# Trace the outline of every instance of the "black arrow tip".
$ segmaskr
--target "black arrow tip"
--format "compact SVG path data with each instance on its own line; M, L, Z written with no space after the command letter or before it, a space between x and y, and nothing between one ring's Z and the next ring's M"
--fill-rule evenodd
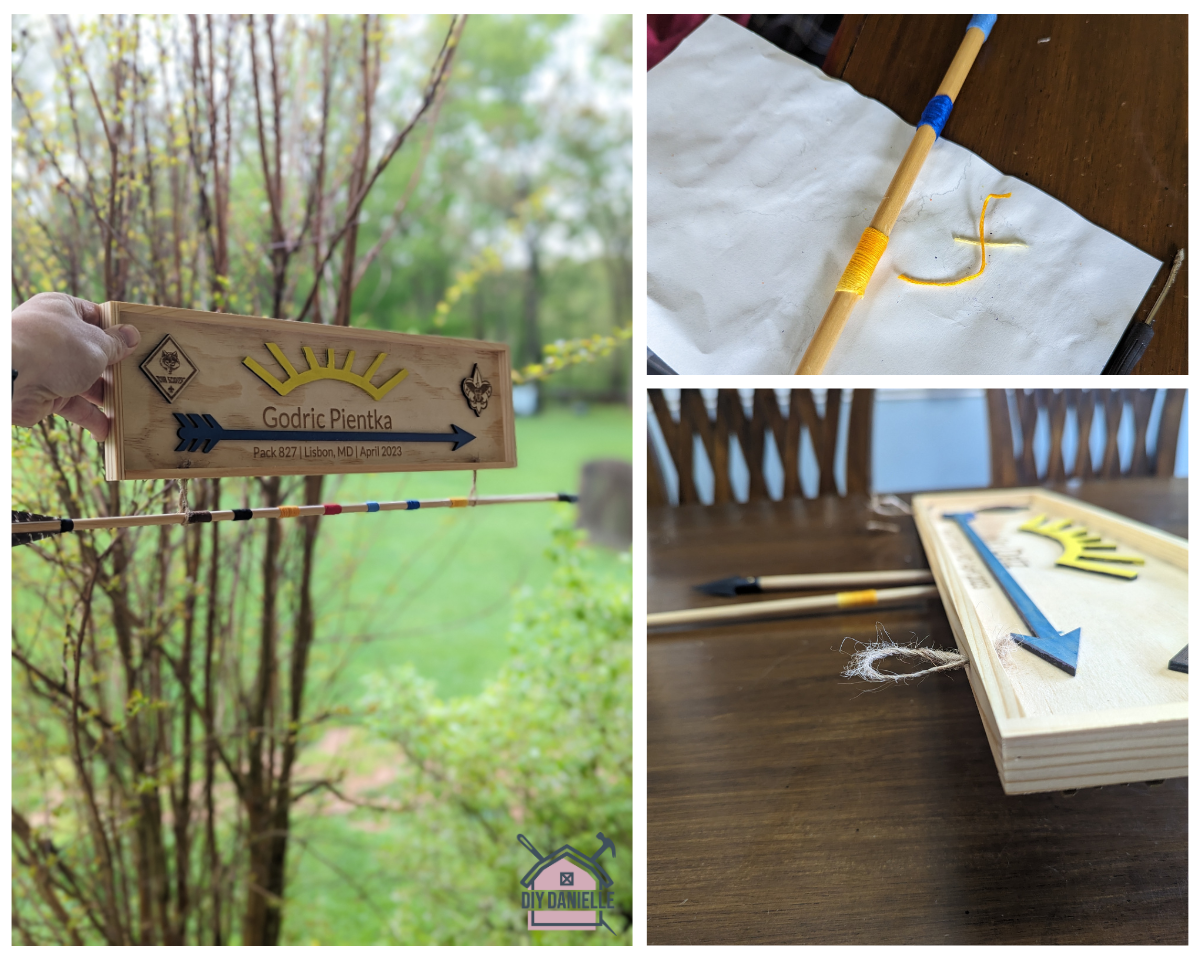
M730 597L744 594L763 593L757 577L731 577L694 586L693 590L714 596L725 596Z

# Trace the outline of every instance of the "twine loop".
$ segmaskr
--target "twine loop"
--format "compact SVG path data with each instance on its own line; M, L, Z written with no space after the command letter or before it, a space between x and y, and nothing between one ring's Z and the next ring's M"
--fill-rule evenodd
M969 659L956 651L949 651L912 645L902 645L894 643L881 623L876 622L877 638L875 643L861 643L840 675L870 682L900 682L941 672L946 672L964 668L969 664ZM907 673L880 672L875 664L889 657L908 658L932 664L925 669ZM843 643L854 638L844 638Z
M184 478L176 481L179 485L178 508L178 512L183 515L180 524L189 524L190 512L187 497L187 489L190 479Z

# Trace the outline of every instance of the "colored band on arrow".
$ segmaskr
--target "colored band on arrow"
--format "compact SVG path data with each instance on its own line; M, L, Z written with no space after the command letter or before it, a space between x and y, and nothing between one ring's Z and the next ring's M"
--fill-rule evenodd
M1079 628L1064 634L1057 631L970 525L974 513L944 513L943 519L955 522L970 541L1022 619L1032 631L1033 637L1012 633L1012 639L1021 646L1072 676L1076 674L1081 632Z

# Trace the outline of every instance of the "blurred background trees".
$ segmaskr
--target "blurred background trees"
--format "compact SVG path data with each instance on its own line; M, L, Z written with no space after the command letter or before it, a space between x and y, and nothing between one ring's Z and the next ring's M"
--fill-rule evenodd
M13 56L13 304L41 291L509 342L517 378L577 407L518 424L521 466L488 489L573 488L581 460L615 453L628 459L631 187L629 17L16 17ZM519 741L556 722L551 704L523 721L498 709L495 690L519 673L500 643L517 592L544 584L564 618L575 616L563 589L620 591L629 569L618 557L580 559L565 546L545 557L553 521L527 514L500 519L419 517L386 543L349 517L332 543L319 520L71 535L20 548L14 555L14 942L218 943L526 940L504 832L586 828L537 804L492 804L510 820L494 835L495 915L485 925L453 905L452 889L472 871L467 854L446 854L461 869L419 880L412 858L403 884L378 851L411 848L426 812L406 791L412 756L396 759L397 744L422 742L430 770L453 761L454 738L422 740L408 727L450 703ZM54 420L14 433L14 507L65 516L170 509L183 492L176 483L106 483L99 449L70 425ZM196 509L342 498L442 494L454 475L194 481L187 495ZM579 791L619 820L593 826L628 840L628 726L613 725L590 747L613 759L574 767ZM416 664L412 703L362 702L365 681L405 659ZM584 630L602 652L629 640L609 617ZM346 739L360 748L331 771L321 749ZM604 677L629 686L628 664L604 652ZM363 764L373 765L366 794L343 789ZM369 829L387 834L384 845L345 842ZM385 825L362 826L355 818L387 809ZM391 889L366 891L352 879L369 875ZM419 886L430 921L412 923ZM595 678L576 669L565 682L583 688ZM582 571L564 588L555 570Z

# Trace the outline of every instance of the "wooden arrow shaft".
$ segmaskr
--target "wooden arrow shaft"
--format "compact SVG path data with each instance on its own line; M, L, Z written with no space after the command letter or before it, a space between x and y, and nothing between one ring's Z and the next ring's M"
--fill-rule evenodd
M889 237L937 135L931 126L923 124L917 127L913 138L877 209L870 226ZM852 310L859 298L855 292L836 291L797 369L796 374L821 374ZM985 32L975 26L967 30L958 50L935 95L945 95L955 100L986 38Z
M902 570L858 571L853 572L762 576L757 577L759 588L764 591L778 591L827 588L841 586L865 586L882 587L913 584L932 583L934 578L928 569L907 569Z
M320 504L297 506L294 513L278 506L251 508L247 519L271 519L404 510L468 507L523 503L550 502L575 502L574 495L558 493L534 493L526 494L410 500L388 501L339 505L336 514L332 513L328 504ZM84 518L71 520L74 531L182 524L199 515L207 515L206 523L239 519L234 509L164 514ZM59 533L62 529L63 519L12 522L12 533Z
M914 586L875 590L850 591L816 596L703 607L647 615L647 627L664 626L703 622L727 621L795 614L807 614L833 611L858 607L873 607L938 598L936 586Z

